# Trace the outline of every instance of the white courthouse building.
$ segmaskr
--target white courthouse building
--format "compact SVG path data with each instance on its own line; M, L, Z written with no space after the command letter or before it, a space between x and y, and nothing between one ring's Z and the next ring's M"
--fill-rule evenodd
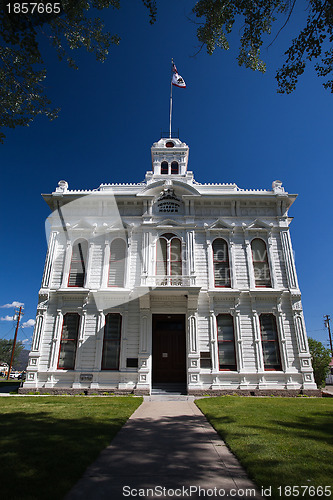
M42 195L52 212L49 218L49 243L38 304L36 322L26 381L20 392L125 393L150 394L153 389L181 387L189 394L282 394L310 393L316 389L313 375L289 230L291 219L287 213L297 196L285 191L280 181L274 181L271 189L246 190L232 184L200 184L188 169L189 147L177 138L162 138L151 147L152 170L147 172L143 182L127 184L102 184L96 189L84 191L70 190L66 181L61 181L53 193Z

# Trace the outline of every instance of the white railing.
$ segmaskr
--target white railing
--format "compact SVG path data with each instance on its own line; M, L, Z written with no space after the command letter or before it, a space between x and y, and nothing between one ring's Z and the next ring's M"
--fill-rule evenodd
M191 276L169 275L163 276L142 276L141 283L142 281L142 286L152 286L150 287L168 286L176 287L183 286L195 286L195 276Z

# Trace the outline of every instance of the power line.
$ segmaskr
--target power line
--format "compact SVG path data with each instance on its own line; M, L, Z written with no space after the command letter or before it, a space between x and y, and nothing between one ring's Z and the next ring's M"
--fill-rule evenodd
M329 336L330 346L331 354L333 358L333 352L332 339L330 327L330 316L328 315L324 315L324 323L326 328L327 326Z

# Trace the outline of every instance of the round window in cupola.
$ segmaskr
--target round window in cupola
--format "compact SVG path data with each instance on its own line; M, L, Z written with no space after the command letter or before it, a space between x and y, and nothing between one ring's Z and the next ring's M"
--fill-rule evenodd
M171 141L167 141L169 142L166 142L165 146L169 148L173 148L174 147L174 143Z

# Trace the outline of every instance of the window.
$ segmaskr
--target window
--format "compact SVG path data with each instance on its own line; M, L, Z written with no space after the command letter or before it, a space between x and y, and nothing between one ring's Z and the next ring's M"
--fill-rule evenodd
M171 174L177 174L179 173L179 169L178 162L174 161L171 164Z
M213 251L214 280L215 286L218 287L231 287L230 277L230 273L228 251L228 247L227 242L223 239L219 238L214 240L212 245Z
M71 264L68 283L68 287L83 287L85 280L86 268L87 254L88 246L87 242L83 240L74 244L72 252Z
M168 162L164 161L161 164L161 174L168 174Z
M255 287L271 287L271 282L267 251L266 244L262 239L257 238L252 240L251 244L252 252L253 263L255 283Z
M119 287L124 287L125 267L126 247L126 243L122 238L118 238L112 241L110 251L109 273L108 282L108 286Z
M159 276L181 276L182 274L181 242L181 240L171 233L164 234L158 239L157 243L156 268L156 274ZM170 284L178 284L179 280L175 279L171 279Z
M102 370L119 370L120 345L121 337L121 316L122 315L118 314L111 313L106 315L105 321L104 334L103 346L102 361Z
M221 314L217 316L217 326L218 344L219 366L219 370L237 370L236 364L235 349L234 333L233 318L230 314Z
M79 330L80 318L79 314L75 313L68 313L64 315L63 321L63 325L61 337L59 354L58 365L58 369L74 370L78 335Z
M281 370L281 363L279 347L278 335L277 330L276 319L273 314L261 314L259 319L260 323L262 344L264 363L264 370Z

